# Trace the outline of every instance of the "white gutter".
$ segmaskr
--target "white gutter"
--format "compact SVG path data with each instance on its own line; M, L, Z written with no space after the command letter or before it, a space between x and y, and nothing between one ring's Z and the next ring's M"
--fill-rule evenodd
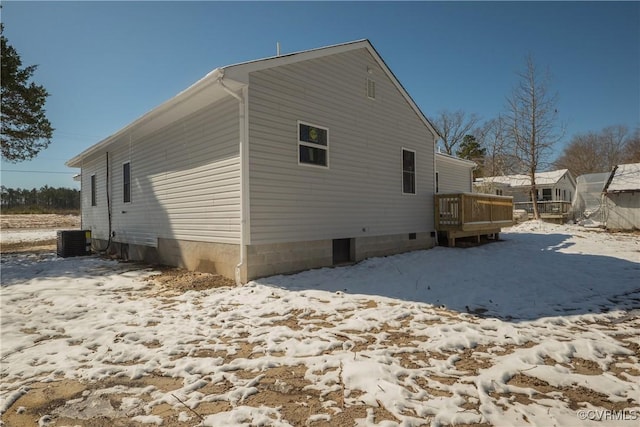
M248 92L246 85L242 89L242 96L235 92L225 85L223 81L224 75L224 70L220 69L216 74L216 80L227 93L239 101L239 152L241 172L240 173L240 237L240 253L239 262L236 266L235 271L235 280L237 285L242 285L242 268L246 265L247 239L248 197L248 122L247 118L248 114L248 104L246 100Z

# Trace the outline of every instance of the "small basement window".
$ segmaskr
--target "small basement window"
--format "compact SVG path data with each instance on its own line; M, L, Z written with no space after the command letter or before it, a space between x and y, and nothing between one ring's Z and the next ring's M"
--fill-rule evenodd
M328 167L328 152L329 148L328 139L328 130L329 129L301 122L298 122L298 140L299 164L313 165L316 166Z
M353 239L347 238L341 239L333 239L333 264L336 265L352 262L354 261L354 254L353 250L356 246L352 243Z

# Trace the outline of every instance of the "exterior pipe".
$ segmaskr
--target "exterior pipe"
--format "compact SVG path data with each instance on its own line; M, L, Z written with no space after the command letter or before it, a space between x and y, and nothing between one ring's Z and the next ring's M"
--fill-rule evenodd
M437 183L437 178L438 170L437 172L436 151L436 147L438 139L438 135L434 135L433 150L434 148L433 161L433 195L434 193L433 202L434 204L437 203L435 196L437 193L436 189ZM435 242L435 246L439 246L438 235L438 231L435 227L435 225L439 219L434 217L434 222L433 226L434 226ZM434 206L433 210L434 214L439 211ZM438 151L439 153L439 146Z
M237 285L242 285L242 269L246 263L246 249L247 245L246 234L246 214L247 204L245 199L248 197L245 189L247 174L245 158L247 157L247 153L246 110L246 104L245 100L246 92L246 88L243 89L242 95L237 94L223 83L224 74L221 69L217 77L217 81L226 93L234 97L239 103L239 149L240 165L241 169L240 174L240 245L240 251L239 262L235 268L235 280Z

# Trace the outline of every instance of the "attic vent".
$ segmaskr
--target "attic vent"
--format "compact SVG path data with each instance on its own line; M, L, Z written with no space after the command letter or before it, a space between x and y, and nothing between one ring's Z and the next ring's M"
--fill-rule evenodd
M375 81L367 77L366 81L367 93L367 97L371 99L375 99Z

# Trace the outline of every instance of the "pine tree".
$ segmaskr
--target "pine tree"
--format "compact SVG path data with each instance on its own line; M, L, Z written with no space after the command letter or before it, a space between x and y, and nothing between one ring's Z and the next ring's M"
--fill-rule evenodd
M1 55L1 123L2 128L0 141L2 158L13 163L34 158L40 151L48 147L54 130L46 117L44 107L48 93L44 87L29 81L37 67L36 65L23 67L21 59L18 53L9 43L3 33L4 27L0 23Z
M458 157L476 162L478 166L474 169L473 174L474 179L483 175L484 160L486 153L486 149L482 147L474 135L465 135L462 142L459 147L457 154Z

